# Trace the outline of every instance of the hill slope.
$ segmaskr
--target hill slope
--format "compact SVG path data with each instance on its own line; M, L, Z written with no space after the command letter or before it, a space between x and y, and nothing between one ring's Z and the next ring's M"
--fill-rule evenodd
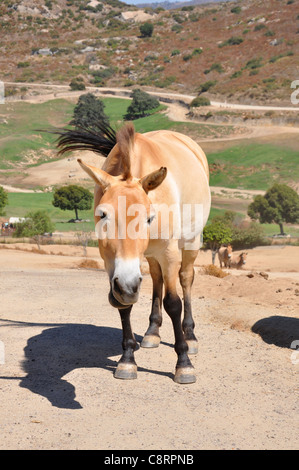
M245 0L241 2L216 3L212 5L183 7L175 10L163 11L159 8L144 11L115 0L107 0L103 2L83 0L19 0L12 4L11 0L4 0L0 5L1 27L4 33L0 43L0 79L6 81L68 83L76 76L82 76L86 84L133 85L169 88L183 92L195 92L203 82L214 82L208 93L214 97L238 100L249 103L281 103L290 104L291 82L297 78L299 46L299 0ZM140 38L139 25L146 21L151 21L155 27L152 37ZM8 94L15 90L9 89Z

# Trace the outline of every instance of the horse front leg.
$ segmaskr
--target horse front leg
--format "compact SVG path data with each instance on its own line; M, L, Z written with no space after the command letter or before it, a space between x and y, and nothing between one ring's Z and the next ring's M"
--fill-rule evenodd
M132 305L124 309L119 309L122 324L123 340L122 342L123 354L119 361L116 369L114 375L115 378L128 380L137 378L137 367L134 356L134 352L137 347L137 343L131 328L130 315L132 309Z
M141 343L141 347L146 348L154 348L158 347L160 343L160 339L159 330L162 324L162 301L163 281L161 269L158 261L153 258L147 258L153 283L153 289L152 304L151 311L149 319L149 326L147 330Z

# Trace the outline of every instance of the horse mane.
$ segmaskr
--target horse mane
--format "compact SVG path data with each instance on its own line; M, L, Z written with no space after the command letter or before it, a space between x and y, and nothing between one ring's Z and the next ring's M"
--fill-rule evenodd
M88 150L99 154L102 156L107 157L110 152L117 142L115 130L109 125L104 123L95 123L92 128L90 127L77 127L73 129L68 129L64 128L60 129L56 129L49 132L59 136L56 142L57 147L59 150L58 155L62 155L69 151Z
M116 138L118 146L118 150L123 166L123 179L126 180L132 178L131 171L131 157L133 152L134 146L135 135L135 131L134 127L132 123L126 123L126 125L121 128L116 134Z

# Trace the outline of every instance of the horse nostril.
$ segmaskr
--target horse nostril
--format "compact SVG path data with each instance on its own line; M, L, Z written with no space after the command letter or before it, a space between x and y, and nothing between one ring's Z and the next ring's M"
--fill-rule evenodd
M116 277L113 281L113 283L114 291L119 292L117 293L122 294L122 290L118 282L118 278Z

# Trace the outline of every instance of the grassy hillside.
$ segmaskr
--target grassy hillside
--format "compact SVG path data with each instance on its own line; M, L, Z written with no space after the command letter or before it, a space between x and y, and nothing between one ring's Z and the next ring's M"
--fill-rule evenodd
M0 106L0 170L23 171L30 166L47 162L57 158L55 147L55 136L37 131L37 129L48 129L52 127L65 127L72 119L75 103L62 99L58 99L39 104L24 103L20 102L8 103ZM189 123L182 123L171 121L162 112L165 107L161 104L154 114L134 121L135 128L139 132L145 132L160 129L170 129L196 136L196 138L219 136L232 132L233 126L204 125ZM105 112L109 117L111 124L115 127L120 126L131 100L116 98L104 98Z
M0 25L3 32L0 44L0 79L6 81L63 83L68 85L72 78L80 75L87 84L104 85L139 85L162 88L169 88L187 93L194 92L206 81L212 81L214 85L208 92L214 97L251 102L290 103L290 83L297 78L297 66L299 50L299 0L247 0L178 8L168 11L158 8L141 11L138 18L128 19L125 12L138 12L136 7L129 6L117 0L103 0L92 8L88 0L15 0L2 0L0 7ZM149 20L154 26L152 37L141 37L139 26ZM42 47L50 50L45 55L37 53ZM11 86L6 93L15 93ZM103 70L95 70L101 66Z
M287 183L299 181L298 151L292 149L282 145L261 144L244 141L242 144L234 145L223 151L208 154L211 176L210 182L212 186L223 186L231 188L252 189L267 189L276 181Z

